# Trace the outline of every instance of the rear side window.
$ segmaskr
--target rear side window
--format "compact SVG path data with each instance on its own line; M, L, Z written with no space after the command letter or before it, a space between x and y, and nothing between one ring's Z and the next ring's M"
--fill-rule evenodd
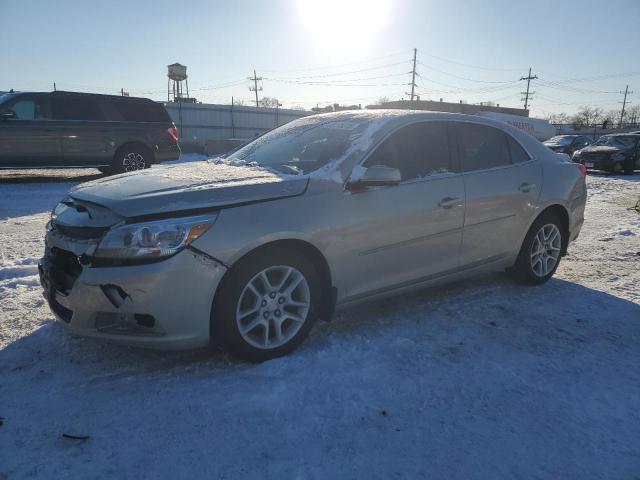
M463 171L474 171L509 165L511 164L509 146L507 140L507 135L501 130L483 125L467 123L459 123L457 126L457 134L461 164Z
M112 104L121 120L133 122L165 122L170 121L168 115L163 106L154 102L150 102L130 100L114 100Z
M60 120L96 121L104 120L104 118L98 106L96 99L92 97L77 97L69 95L54 97L54 118Z
M530 157L517 141L510 135L506 134L508 142L510 153L511 158L511 162L515 164L525 162L531 159Z
M380 145L367 160L363 166L382 165L399 169L402 181L410 180L448 171L450 167L450 159L446 124L441 122L423 122L404 127L395 132Z

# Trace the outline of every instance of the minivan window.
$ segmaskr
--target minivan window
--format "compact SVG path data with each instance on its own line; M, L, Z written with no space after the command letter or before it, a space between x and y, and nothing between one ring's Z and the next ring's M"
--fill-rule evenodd
M107 120L116 119L121 121L140 122L165 122L169 121L167 114L162 106L153 102L133 100L109 100L104 103L112 105L107 108L115 110L115 112L111 111L107 117Z
M446 123L441 122L424 122L406 126L395 132L381 144L365 162L364 166L382 165L398 169L401 174L401 181L416 179L439 173L449 171L450 161L448 140Z
M103 116L94 98L88 97L78 97L67 95L64 96L54 97L54 118L58 120L98 121L103 120Z
M48 103L46 97L38 96L20 96L3 104L0 110L4 112L10 111L16 114L15 120L45 120L49 118Z
M484 125L465 123L460 123L457 127L460 158L463 171L473 171L509 165L511 163L510 158L510 154L506 135L502 130Z

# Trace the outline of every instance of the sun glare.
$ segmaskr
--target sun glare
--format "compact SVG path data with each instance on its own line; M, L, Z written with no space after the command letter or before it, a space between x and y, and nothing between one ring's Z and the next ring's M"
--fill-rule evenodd
M366 50L375 34L379 32L388 20L390 12L391 0L297 0L299 13L305 28L319 48L329 51L336 57L342 57L355 52Z

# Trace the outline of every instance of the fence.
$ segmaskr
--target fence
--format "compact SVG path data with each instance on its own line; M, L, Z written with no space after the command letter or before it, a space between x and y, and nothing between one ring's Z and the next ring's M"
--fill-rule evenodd
M205 145L212 141L230 139L250 139L264 132L298 118L312 114L307 111L273 108L258 108L254 107L210 104L196 104L180 102L168 102L164 104L169 114L179 130L182 141Z

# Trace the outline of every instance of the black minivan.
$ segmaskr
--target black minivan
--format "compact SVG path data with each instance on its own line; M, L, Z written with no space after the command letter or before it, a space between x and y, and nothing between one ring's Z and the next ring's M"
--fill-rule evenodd
M0 168L87 167L96 167L106 173L117 173L147 168L153 163L178 159L180 155L177 130L163 105L150 99L74 92L56 91L48 93L16 92L0 94Z

